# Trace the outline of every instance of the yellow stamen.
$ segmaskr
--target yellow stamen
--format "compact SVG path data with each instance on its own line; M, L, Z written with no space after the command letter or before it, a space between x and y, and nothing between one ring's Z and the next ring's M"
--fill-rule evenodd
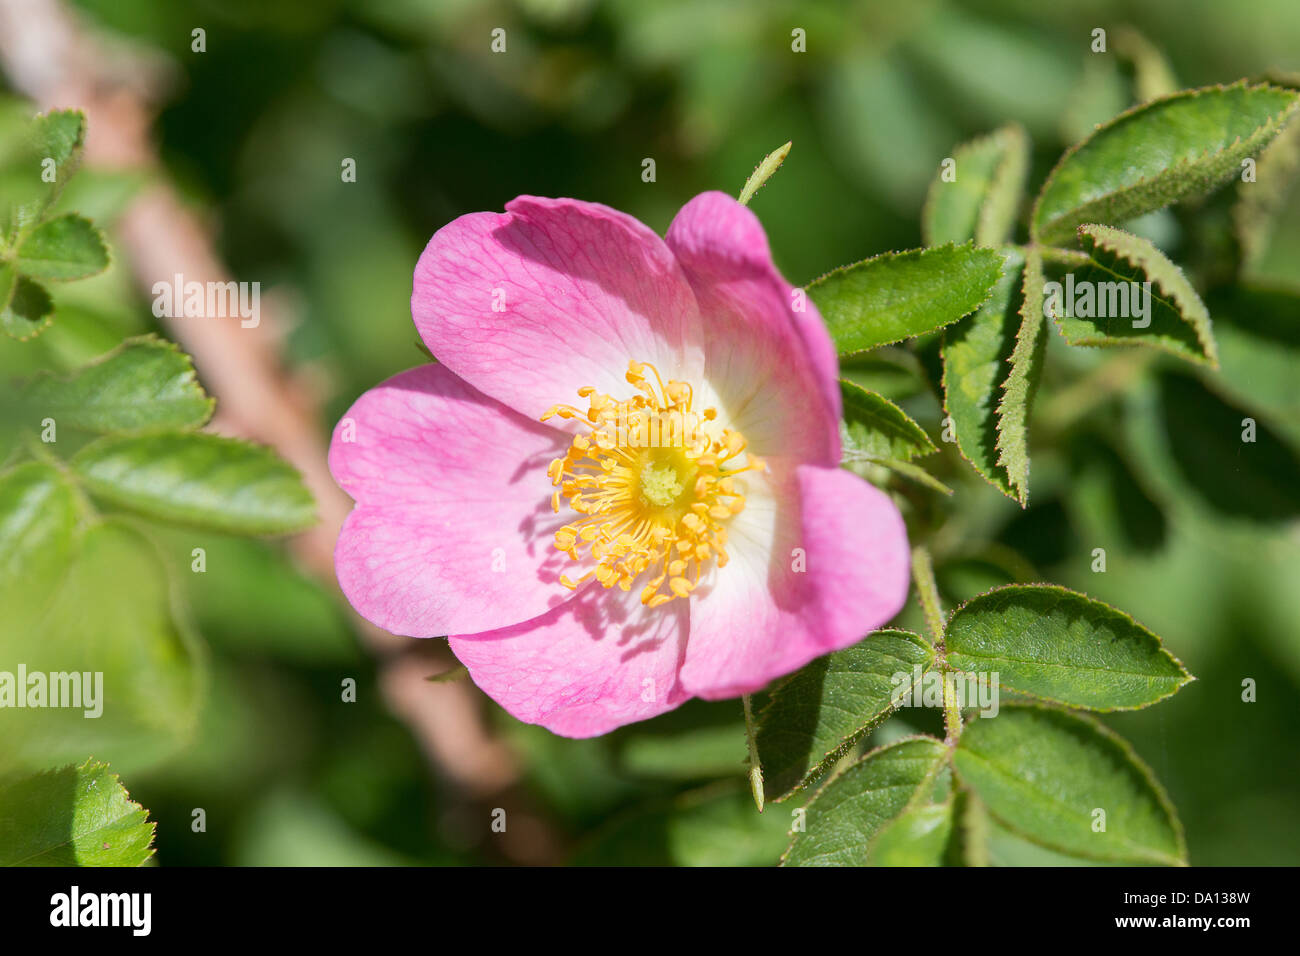
M745 508L744 486L734 476L747 471L765 469L758 457L746 452L746 438L734 429L722 429L715 439L700 426L719 417L715 408L693 411L694 391L688 383L662 379L655 366L630 360L625 379L637 392L622 402L585 385L577 393L590 404L586 412L569 405L555 405L542 416L543 422L555 416L591 423L591 433L575 435L565 455L552 461L547 471L555 489L551 507L558 513L562 498L581 517L555 533L555 547L577 562L584 546L597 565L576 581L562 574L559 583L572 590L594 578L604 587L630 590L634 580L646 574L650 578L640 591L641 603L653 608L692 594L711 561L720 569L728 563L725 523ZM744 453L747 464L738 467L735 460Z

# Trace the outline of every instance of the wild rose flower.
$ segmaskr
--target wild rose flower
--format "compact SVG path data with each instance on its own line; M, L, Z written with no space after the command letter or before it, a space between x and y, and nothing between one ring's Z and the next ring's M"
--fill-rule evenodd
M459 218L435 233L416 265L412 306L415 326L438 362L399 374L361 396L335 430L328 461L336 480L357 502L339 536L335 568L344 594L364 617L391 632L418 637L445 636L475 682L514 716L567 736L590 736L673 709L692 696L716 700L754 691L817 657L856 642L899 611L908 589L908 550L902 518L885 494L840 468L840 400L835 352L815 307L778 274L756 216L724 193L704 193L686 204L662 239L639 221L602 205L568 199L516 198L504 214L476 213Z

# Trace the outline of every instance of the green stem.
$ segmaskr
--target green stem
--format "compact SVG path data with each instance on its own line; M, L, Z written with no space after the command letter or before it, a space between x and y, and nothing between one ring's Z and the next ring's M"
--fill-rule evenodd
M955 745L961 734L963 725L960 705L956 698L954 681L945 659L943 666L943 686L944 718L946 737L946 743L950 746Z
M944 623L930 555L926 546L918 545L912 551L912 571L920 602L929 631L936 646L941 645L943 640Z
M742 696L750 765L749 778L754 801L759 812L763 812L765 805L765 796L761 764L759 758L756 740L756 736L750 695L746 694Z
M936 649L935 662L943 678L943 700L946 743L953 746L960 736L963 727L960 705L956 698L955 686L946 659L946 648L944 644L944 620L933 571L932 559L926 546L918 545L912 551L912 571L922 609Z

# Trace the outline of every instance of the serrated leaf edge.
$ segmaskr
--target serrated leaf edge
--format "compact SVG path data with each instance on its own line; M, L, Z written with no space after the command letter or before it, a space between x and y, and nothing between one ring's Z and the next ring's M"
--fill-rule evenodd
M113 822L117 822L127 815L141 812L146 816L144 821L149 827L150 837L148 853L138 866L142 866L157 853L155 845L157 822L149 818L149 811L131 797L130 791L121 781L119 775L109 770L110 765L91 756L80 764L69 764L43 770L31 775L35 778L57 774L71 767L78 773L85 772L99 773L103 772L116 786L120 787L129 808L128 812L121 817L117 817ZM74 842L71 838L62 842L50 845L44 852L68 846ZM18 861L15 865L21 865L23 861Z
M1060 585L1043 582L1028 582L999 585L972 597L955 608L948 614L944 623L945 645L949 626L964 611L977 602L1006 590L1031 588L1041 591L1053 591L1072 597L1079 598L1117 614L1134 627L1150 636L1156 643L1158 651L1175 665L1183 677L1172 690L1144 704L1128 706L1104 707L1092 707L1060 700L1012 686L1000 680L999 684L1003 689L1064 707L1099 713L1125 712L1145 709L1171 697L1188 684L1197 680L1182 661L1168 650L1160 636L1126 612L1110 604L1083 593ZM1105 668L1095 668L1114 673L1128 673Z
M1161 808L1166 813L1174 831L1178 854L1177 858L1167 858L1160 854L1146 859L1169 862L1177 866L1188 866L1188 855L1184 829L1175 807L1163 786L1127 740L1090 715L1062 707L1037 705L1030 703L1008 702L1002 707L1053 712L1088 726L1105 739L1115 744L1151 788ZM1036 845L1059 853L1104 863L1120 863L1131 862L1060 846L1023 830L1014 822L1000 815L985 802L981 800L987 813L1010 831ZM978 797L978 789L962 779L961 784L969 789ZM960 781L961 775L953 760L953 773Z
M936 762L950 759L953 749L937 738L926 734L911 734L875 748L864 754L852 764L829 776L816 791L804 806L805 810L811 807L815 802L828 788L848 771L887 750L893 749L907 743L918 741L926 741L941 749L943 753L938 757ZM790 840L786 850L782 853L778 865L785 866L798 835L792 830L788 834Z
M42 219L22 241L14 249L14 257L10 264L22 275L26 276L30 281L57 282L76 282L102 275L113 265L112 251L105 233L93 221L77 212L73 211ZM104 265L92 271L77 275L64 277L40 276L32 276L21 269L18 264L23 246L41 228L60 219L78 220L86 224L104 251Z
M954 434L957 440L953 443L959 456L973 468L977 474L1000 492L1013 500L1020 501L1012 487L1008 476L996 476L988 474L962 449L960 432L948 406L949 385L948 364L945 353L947 341L947 330L940 349L942 369L940 384L943 411L946 419L952 422ZM1021 292L1023 297L1023 271L1027 262L1027 256L1021 266L1022 271ZM995 419L1000 419L1000 400L999 407L994 410ZM1006 376L998 384L998 388L1005 388ZM988 298L992 299L992 290ZM1001 468L1000 462L994 462ZM1006 373L1009 377L1010 368Z
M951 242L936 246L897 251L887 251L862 260L837 267L812 280L803 287L806 292L832 276L884 259L898 259L906 257L920 258L933 251L968 248L977 254L996 251L975 246L969 241L961 244ZM979 309L991 297L993 289L1002 275L1002 259L998 258L998 274L988 288L984 297L968 311L929 328L910 333L899 338L878 342L865 348L837 353L842 358L863 355L875 349L928 334L953 323Z
M1061 324L1062 316L1052 315L1054 325L1069 345L1097 347L1123 347L1146 346L1217 370L1219 366L1217 346L1212 331L1212 321L1206 306L1180 268L1150 241L1118 227L1100 223L1082 223L1076 230L1087 252L1085 238L1127 262L1156 284L1166 297L1166 301L1192 329L1204 353L1200 356L1191 355L1153 338L1116 339L1112 337L1087 335L1073 338L1066 335ZM1144 263L1136 262L1124 251L1103 241L1097 230L1118 235L1139 243L1146 242L1159 258L1154 260L1157 266L1167 265L1174 270L1175 276L1164 278L1181 279L1187 288L1181 290L1168 286L1159 273L1153 274ZM1092 265L1124 281L1131 281L1109 269L1090 255ZM1194 296L1194 302L1186 301L1184 291ZM1198 308L1201 315L1195 315Z
M1286 90L1270 83L1252 84L1244 79L1228 84L1215 84L1189 90L1181 90L1169 95L1134 105L1095 129L1089 136L1068 148L1044 180L1032 208L1029 221L1031 241L1040 242L1047 238L1057 238L1051 230L1060 222L1071 217L1071 213L1084 213L1075 222L1091 220L1090 207L1110 198L1131 192L1164 178L1175 178L1186 166L1228 153L1244 141L1240 136L1223 148L1216 150L1208 149L1168 167L1151 177L1144 177L1120 190L1090 201L1040 226L1038 220L1042 200L1058 172L1076 153L1100 134L1137 113L1177 99L1190 99L1212 92L1224 91L1238 87L1248 90ZM1300 107L1300 97L1296 97L1282 113L1269 120L1246 139L1265 143L1272 138ZM1174 199L1154 208L1159 209L1172 204ZM1062 233L1061 238L1067 237L1070 233Z
M1037 384L1032 365L1036 357L1041 358L1043 311L1042 307L1043 261L1039 252L1031 248L1026 256L1021 286L1021 326L1017 332L1016 343L1008 360L1011 368L1000 386L1003 392L995 414L997 464L1006 471L1009 483L1015 494L1009 495L1023 507L1027 507L1029 468L1028 432L1031 407ZM1008 405L1013 386L1019 386L1023 381L1025 389L1023 419L1018 425L1024 446L1022 451L1025 462L1023 476L1018 476L1007 463L1009 458L1007 427ZM1037 292L1030 296L1031 277L1037 282Z
M174 426L161 426L138 429L117 429L101 434L139 436L168 433L185 432L201 428L209 422L216 406L215 398L207 394L199 381L192 357L175 343L154 333L150 332L125 339L109 351L61 375L45 370L39 371L24 383L24 388L29 388L41 381L51 381L56 384L70 384L81 374L91 368L107 363L131 347L143 345L169 351L182 357L186 371L181 380L193 385L205 402L207 410L201 421L194 425L181 428ZM94 429L83 429L79 430L97 433Z
M889 706L849 735L841 739L840 743L824 754L813 767L808 770L798 783L779 796L765 795L770 803L779 803L798 793L805 791L812 783L824 775L833 763L839 759L866 734L877 728L896 713L900 707L892 702ZM930 663L922 668L923 675L933 669L936 653L934 646L923 636L907 630L898 628L884 628L867 635L860 644L880 634L897 634L919 641L930 654ZM767 716L798 672L772 689L762 710L757 714L755 722L756 728L761 730ZM849 649L858 645L850 645Z

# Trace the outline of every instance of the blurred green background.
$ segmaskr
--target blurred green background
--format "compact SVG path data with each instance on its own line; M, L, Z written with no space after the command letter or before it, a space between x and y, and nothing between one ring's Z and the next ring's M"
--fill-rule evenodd
M920 243L919 210L939 163L958 142L1015 119L1034 139L1034 189L1063 149L1132 101L1133 70L1112 48L1127 24L1165 53L1181 87L1300 71L1300 8L1288 0L1237 5L1207 0L1046 4L1027 0L891 3L592 0L77 0L83 14L118 40L157 58L170 82L154 132L170 178L203 214L235 276L289 296L299 320L283 343L287 363L308 370L323 390L322 435L365 388L422 360L408 312L412 268L428 236L453 217L529 194L583 197L626 210L662 233L679 205L704 188L736 192L764 153L792 139L790 160L753 202L787 278L801 284L842 263ZM785 846L788 806L755 815L744 785L744 737L739 701L700 704L595 741L568 741L517 723L483 699L484 718L517 760L517 778L481 789L453 781L383 705L375 666L332 588L297 569L283 544L207 537L208 573L184 574L194 535L156 530L209 661L195 737L167 759L132 765L131 755L102 754L158 822L158 861L164 865L561 862L773 863ZM1157 708L1107 719L1149 763L1179 808L1194 865L1300 863L1300 623L1300 540L1294 451L1252 485L1206 434L1206 424L1251 415L1287 443L1300 441L1300 315L1266 311L1227 294L1213 313L1225 367L1204 380L1162 363L1114 396L1067 390L1109 357L1052 343L1037 409L1048 425L1032 432L1031 506L1023 513L945 451L924 463L956 488L935 552L948 605L1014 577L1057 582L1112 602L1158 633L1199 680ZM30 347L0 346L0 370L70 367L153 325L148 302L117 266L62 305L59 322ZM1204 288L1216 278L1234 186L1196 209L1160 214L1144 225ZM899 402L936 436L942 412L926 379L932 356L926 344L886 350L851 374ZM1290 195L1252 271L1270 284L1300 281L1300 196ZM90 170L83 203L107 228L138 183ZM994 855L1003 863L1042 861L1032 847L1007 844ZM493 808L508 808L511 840L490 830ZM1112 53L1089 52L1094 28L1108 29ZM357 678L358 703L340 702L339 681ZM491 53L491 30L507 30L507 53ZM342 158L356 159L356 183L339 181ZM791 52L791 29L806 30L807 53ZM1107 573L1090 571L1095 547L1107 549ZM1258 702L1241 703L1243 679L1258 682ZM192 808L206 809L207 832L191 831ZM206 29L206 53L191 52L193 28ZM898 718L876 734L876 742L901 734ZM643 159L655 159L656 181L642 181Z

